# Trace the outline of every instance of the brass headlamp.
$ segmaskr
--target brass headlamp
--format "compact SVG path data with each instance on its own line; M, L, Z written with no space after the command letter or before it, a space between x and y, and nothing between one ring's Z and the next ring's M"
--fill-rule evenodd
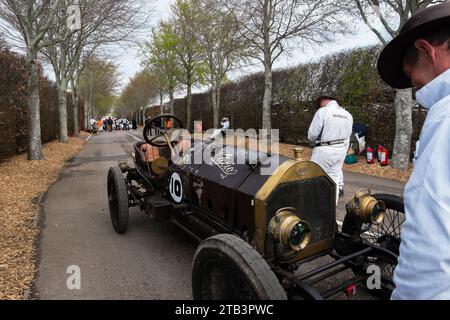
M355 215L359 217L363 223L379 224L383 222L385 217L386 207L385 203L383 201L379 201L372 197L369 189L363 189L358 191L352 200L346 205L347 212Z
M279 210L269 224L269 231L273 238L279 241L284 248L291 249L298 252L306 248L309 244L311 240L311 228L307 222L301 220L296 214L296 210L293 208L285 208Z

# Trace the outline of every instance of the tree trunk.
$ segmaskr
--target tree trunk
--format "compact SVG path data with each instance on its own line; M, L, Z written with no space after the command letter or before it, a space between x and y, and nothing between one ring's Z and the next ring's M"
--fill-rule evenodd
M161 93L160 96L160 115L163 115L164 113L164 107L163 105L164 101L164 97Z
M59 139L60 143L67 143L68 134L67 117L67 98L66 94L67 90L67 82L66 80L62 80L59 86L58 91L58 97L59 113L60 135Z
M72 94L73 114L73 120L74 132L74 136L77 137L79 136L79 120L78 101L78 95L74 85L74 88L72 88Z
M44 158L42 147L40 114L40 102L38 77L39 77L37 61L37 54L35 53L28 52L27 55L28 83L28 156L29 160L43 160Z
M396 96L394 104L396 115L396 134L395 138L392 162L392 167L403 170L407 170L410 162L411 142L413 130L412 123L412 110L413 102L411 89L407 89L403 90L397 90Z
M217 111L218 118L220 115L221 97L221 83L220 83L216 85L216 105L218 112ZM219 118L216 120L219 121ZM228 117L230 116L228 115L227 115Z
M272 95L273 86L272 79L272 69L270 65L266 65L265 68L265 89L263 101L263 106L262 110L263 114L262 127L264 129L271 130L271 117Z
M89 130L90 128L89 129L90 119L89 114L90 106L88 102L86 100L85 105L85 130Z
M263 51L264 57L264 64L265 88L263 101L262 114L262 129L266 129L269 133L271 129L271 111L273 95L272 66L272 55L270 43L270 18L269 14L272 4L267 0L265 0L263 5L264 11L263 27L264 43Z
M191 78L192 80L192 75L190 74L188 74L188 79L187 84L188 82L187 89L187 118L186 129L190 131L192 128L192 116L191 112L192 100L192 83Z
M213 114L213 128L219 125L219 109L217 103L217 93L216 84L214 83L212 84L211 93L212 104Z
M169 99L170 114L175 115L174 97L174 91L171 91L169 95L169 97L170 101Z

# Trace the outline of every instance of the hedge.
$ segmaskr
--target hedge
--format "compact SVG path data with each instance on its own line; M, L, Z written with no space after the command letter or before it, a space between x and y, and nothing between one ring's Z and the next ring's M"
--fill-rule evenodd
M0 44L0 119L2 128L0 131L0 158L4 158L27 150L27 75L24 56L11 51L4 44ZM42 74L42 68L40 68L39 80L39 84L41 119L41 130L43 143L51 141L58 138L59 132L58 109L58 99L56 85ZM69 132L73 133L73 115L71 103L71 96L68 94L68 114ZM83 105L80 101L79 111L80 117L80 123L82 124Z
M280 130L280 137L282 142L301 144L307 143L307 131L314 115L317 110L313 102L318 95L324 92L336 92L341 99L341 103L353 116L356 123L363 123L369 127L368 144L374 146L381 144L392 151L395 134L395 111L393 107L395 91L387 86L379 77L376 68L380 47L368 47L340 53L324 57L318 62L300 65L293 68L275 71L273 75L274 99L272 109L272 128ZM227 116L231 119L232 127L246 130L252 128L262 128L262 104L264 92L264 77L262 73L247 75L235 82L226 85L222 88L220 117ZM205 128L217 127L218 124L213 124L213 114L210 93L194 94L192 111L194 120L202 120ZM414 130L413 141L418 140L423 123L426 116L425 110L417 106L413 110L413 124ZM187 99L177 99L175 103L175 114L185 121ZM154 111L148 111L149 115Z

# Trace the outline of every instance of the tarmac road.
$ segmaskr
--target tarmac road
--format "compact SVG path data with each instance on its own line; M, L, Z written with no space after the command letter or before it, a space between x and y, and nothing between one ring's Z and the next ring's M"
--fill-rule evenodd
M109 167L117 165L118 160L130 160L131 147L140 138L139 134L133 135L122 132L115 132L111 134L102 133L91 138L83 149L63 171L59 180L47 193L42 212L41 221L42 231L40 240L38 266L39 270L32 292L32 298L49 300L134 299L192 299L191 288L191 266L197 243L171 223L156 224L136 209L131 210L129 231L121 236L114 233L110 220L106 193L106 177ZM346 173L346 197L340 201L338 219L344 219L344 205L359 188L370 188L375 192L402 194L404 185L397 182L350 173ZM81 290L68 290L67 281L71 274L66 272L70 266L77 266L81 272ZM370 299L366 292L361 292L354 299ZM335 285L341 279L334 279Z

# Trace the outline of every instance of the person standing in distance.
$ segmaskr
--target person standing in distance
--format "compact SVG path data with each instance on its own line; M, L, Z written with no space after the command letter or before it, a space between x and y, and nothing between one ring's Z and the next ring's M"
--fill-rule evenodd
M221 130L223 138L225 139L227 134L227 130L231 129L230 128L230 121L228 117L224 117L221 122Z
M349 148L353 125L353 119L352 115L339 105L337 100L333 94L325 94L320 96L315 100L319 108L314 117L308 133L308 137L314 148L311 160L320 166L330 177L336 183L336 202L338 203L340 194L344 192L343 166Z
M391 298L395 300L450 300L450 150L450 1L419 11L407 21L397 37L390 42L382 52L378 62L378 70L381 77L386 83L397 89L416 88L416 101L429 110L422 130L413 173L405 189L404 197L406 220L402 227L401 236L400 254L394 276L395 289Z

